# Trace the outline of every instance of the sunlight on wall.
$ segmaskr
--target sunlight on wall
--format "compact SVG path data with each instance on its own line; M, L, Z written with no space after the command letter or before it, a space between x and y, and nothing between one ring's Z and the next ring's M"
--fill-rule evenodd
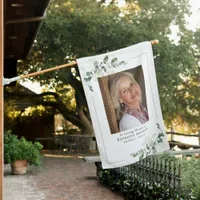
M32 82L29 80L23 81L25 80L21 81L20 80L20 84L32 91L38 94L42 93L43 86L42 88L39 83L33 82Z

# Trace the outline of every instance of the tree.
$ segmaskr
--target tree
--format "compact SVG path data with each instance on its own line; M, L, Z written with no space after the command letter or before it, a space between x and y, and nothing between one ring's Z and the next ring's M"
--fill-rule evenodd
M141 0L135 1L129 0L124 7L117 7L117 1L113 1L108 5L105 4L106 1L82 0L73 0L69 1L63 0L52 0L47 12L47 17L42 26L33 48L32 53L28 60L23 62L23 65L27 67L29 72L33 72L69 62L77 58L94 55L111 51L138 43L144 41L157 39L161 42L154 48L155 61L161 104L166 124L170 125L174 119L179 115L182 119L199 126L199 110L200 105L198 99L195 95L199 85L197 81L199 72L198 62L196 52L199 46L194 46L199 36L198 31L196 34L190 31L186 27L186 22L184 16L190 14L189 9L188 0ZM38 95L36 103L55 107L67 119L89 134L93 132L92 126L81 82L79 78L79 73L76 66L48 73L35 77L30 78L35 81L39 81L43 85L50 85L54 92L46 92ZM170 29L172 24L178 27L180 39L178 44L169 39ZM64 93L72 89L74 95L69 98ZM68 103L75 98L75 106L70 108Z

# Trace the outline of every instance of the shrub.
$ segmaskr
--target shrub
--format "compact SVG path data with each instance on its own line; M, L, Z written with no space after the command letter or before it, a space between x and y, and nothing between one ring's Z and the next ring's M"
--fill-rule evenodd
M186 157L179 159L173 156L166 155L162 156L156 156L160 163L164 159L167 164L174 161L177 165L181 164L181 188L175 188L177 189L170 188L166 188L166 186L161 183L149 181L141 181L139 174L133 178L127 178L122 172L120 172L119 168L113 169L102 170L100 174L100 181L110 186L113 190L120 191L123 195L129 199L160 199L158 200L171 199L175 200L177 199L188 200L195 199L200 200L200 159L195 158L194 156L190 158ZM180 198L178 194L182 195Z
M191 157L184 157L178 161L181 165L181 187L183 191L187 191L187 193L190 193L192 197L199 200L200 198L200 159L193 156Z
M41 156L40 150L41 151L43 147L39 142L36 142L32 143L31 141L27 141L24 137L21 137L19 140L17 136L13 134L9 131L4 134L4 163L6 164L10 163L11 165L14 161L19 160L27 160L27 162L31 165L40 166Z

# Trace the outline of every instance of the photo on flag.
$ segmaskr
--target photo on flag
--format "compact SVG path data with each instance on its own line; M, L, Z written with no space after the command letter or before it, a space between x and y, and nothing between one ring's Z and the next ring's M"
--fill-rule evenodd
M154 63L151 42L144 42L135 45L114 51L99 55L77 59L77 61L91 117L100 155L103 168L112 168L124 166L138 161L150 155L160 152L168 150L169 146L164 125L159 98Z
M141 125L148 121L148 114L146 102L146 95L143 74L142 68L143 67L139 66L133 69L120 72L110 75L99 78L98 79L103 101L110 129L111 134L118 133Z

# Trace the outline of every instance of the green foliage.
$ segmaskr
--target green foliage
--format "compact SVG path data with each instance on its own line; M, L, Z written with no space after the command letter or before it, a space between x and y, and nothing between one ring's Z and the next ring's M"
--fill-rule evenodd
M41 151L43 146L38 142L36 142L32 143L31 141L27 141L24 137L21 137L19 140L17 136L11 133L11 131L7 131L4 135L4 163L6 164L10 163L11 165L14 161L19 160L27 160L27 162L31 165L40 166L41 156L40 151Z
M69 62L77 58L85 56L90 56L115 50L141 42L154 39L158 39L161 42L153 48L155 57L156 71L158 82L161 104L166 124L169 125L178 117L189 123L198 127L200 122L199 118L200 102L197 94L199 93L199 65L198 67L200 43L199 45L200 30L193 32L187 29L186 24L185 16L190 15L188 0L140 0L136 1L128 0L126 6L121 8L117 7L114 0L106 7L104 1L84 0L74 0L70 1L60 0L52 0L47 12L47 17L41 28L29 59L23 66L27 66L28 72L33 72ZM82 106L87 107L82 87L77 69L72 70L77 72L73 74L71 68L67 68L57 71L50 72L39 76L34 76L32 79L39 81L44 85L48 85L55 89L56 93L60 95L66 93L63 86L69 85L74 89L75 93L74 97L76 102L73 114L76 118L79 110ZM180 40L176 43L169 38L171 31L171 25L176 26L179 30L178 35ZM63 105L58 108L61 113L64 113L65 118L72 122L73 119L68 117L70 115L64 111L70 109ZM89 120L88 110L85 109L86 116ZM69 101L64 101L65 105L71 102L69 98Z
M200 159L195 157L195 156L190 157L185 157L179 161L182 167L181 170L181 178L182 176L181 184L183 191L191 192L198 200L200 199Z
M132 179L127 179L126 176L121 173L116 171L117 170L102 170L100 174L100 180L101 182L110 186L112 190L118 191L122 193L126 198L131 200L134 199L142 199L146 200L161 199L159 200L169 199L178 200L178 190L174 190L170 189L170 191L165 189L167 187L159 183L153 182L143 182L140 178L139 176L135 177Z
M133 179L125 177L125 174L116 169L102 170L100 174L100 178L101 182L106 184L110 186L112 190L120 191L123 195L129 199L137 198L144 199L172 199L176 200L177 199L187 200L191 199L195 199L200 200L200 159L194 156L190 157L184 157L180 159L173 156L167 155L161 155L157 157L159 162L165 161L167 165L171 162L176 162L177 165L181 164L181 187L174 190L168 185L167 189L165 185L153 181L148 183L148 181L144 182L143 179L145 177L140 177L139 172L137 177L135 175ZM178 191L182 196L178 198Z

